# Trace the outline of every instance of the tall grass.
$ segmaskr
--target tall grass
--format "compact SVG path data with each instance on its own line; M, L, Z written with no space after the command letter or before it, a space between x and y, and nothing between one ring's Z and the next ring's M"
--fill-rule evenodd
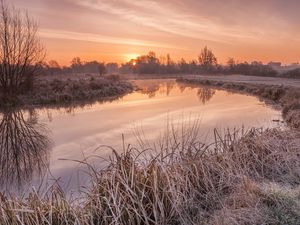
M139 224L143 225L162 224L293 224L300 224L300 210L299 206L300 188L300 156L299 133L274 129L269 130L253 129L246 131L237 131L227 132L224 136L215 130L215 141L210 145L201 143L198 138L199 126L195 125L176 129L171 125L167 133L159 141L152 145L142 145L140 150L124 145L124 151L119 155L115 149L109 165L106 169L98 171L90 166L91 185L81 199L67 199L59 188L54 186L44 195L34 192L25 197L0 196L0 224L28 224L32 225L43 224ZM154 155L148 152L159 152Z

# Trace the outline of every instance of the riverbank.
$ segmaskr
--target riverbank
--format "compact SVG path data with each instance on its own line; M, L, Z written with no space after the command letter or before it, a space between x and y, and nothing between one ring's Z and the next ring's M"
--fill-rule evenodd
M288 126L295 129L300 129L300 89L295 82L293 86L286 83L280 83L280 81L272 80L256 81L256 82L245 80L248 78L244 78L244 81L233 81L230 79L225 79L225 81L222 76L218 79L217 77L208 78L210 77L188 78L180 78L176 80L185 84L196 85L201 85L210 86L216 88L234 91L253 95L258 97L262 99L276 104L281 107L283 117L287 123Z
M25 94L19 96L13 101L8 103L0 102L0 108L9 106L20 107L30 107L53 106L57 106L73 104L80 104L83 102L93 103L99 101L108 100L111 98L117 98L133 91L134 89L133 85L129 82L123 80L118 76L113 75L109 76L102 76L90 75L66 76L63 75L59 76L42 76L38 77L32 89Z
M221 134L215 129L213 135L216 139L210 144L203 144L198 135L201 131L201 126L200 122L177 128L170 125L162 138L152 145L137 148L123 145L123 155L121 149L112 149L113 155L109 164L104 170L98 170L88 164L91 186L83 187L80 197L75 198L67 197L60 187L55 184L44 194L38 190L17 197L11 194L8 198L4 194L0 194L0 224L95 224L171 224L182 225L191 224L254 225L259 224L298 225L300 220L300 134L298 129L268 129L234 130ZM266 89L267 96L277 96L276 91L272 94ZM86 164L86 160L80 163Z
M108 167L102 171L97 171L90 167L91 187L85 188L80 199L72 199L66 197L59 187L53 185L45 195L35 191L23 197L6 197L1 194L0 203L0 223L4 225L27 224L127 224L183 224L222 224L226 225L235 224L261 224L298 225L300 220L300 133L288 131L253 129L247 132L239 131L229 132L222 136L215 130L215 143L209 146L201 144L199 140L193 138L199 127L195 125L186 130L173 131L158 144L146 151L161 152L144 161L145 151L127 148L123 154L118 154L117 150L113 150L114 154Z

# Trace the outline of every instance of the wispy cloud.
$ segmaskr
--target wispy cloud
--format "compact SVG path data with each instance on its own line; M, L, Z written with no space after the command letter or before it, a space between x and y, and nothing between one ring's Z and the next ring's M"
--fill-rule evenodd
M229 44L234 40L240 39L244 41L251 40L256 40L258 37L257 32L246 31L248 32L241 32L241 28L224 27L223 25L218 24L211 20L197 16L181 13L180 9L167 7L167 6L155 1L145 0L125 0L113 1L99 0L95 1L91 0L76 0L76 4L90 9L112 14L129 21L156 29L156 30L165 32L171 34L195 39L206 40Z
M40 29L40 36L44 38L51 38L69 40L73 40L89 42L100 43L110 44L123 45L135 46L150 47L156 47L170 49L168 48L184 49L177 46L178 47L171 45L150 41L133 39L119 38L111 36L106 36L92 33L74 32L60 30L48 29Z
M264 60L298 61L300 48L300 33L298 28L300 21L298 14L300 4L300 0L253 0L249 1L239 0L222 1L217 0L104 0L8 0L20 8L27 8L32 15L40 21L41 35L48 44L49 51L53 51L57 55L68 55L68 51L74 54L88 54L95 49L93 57L97 57L109 53L111 58L117 58L128 53L136 53L143 54L151 49L160 54L170 54L178 59L182 57L190 58L195 57L203 46L207 45L214 50L221 60L226 61L228 56L233 56L242 60L253 60L258 58ZM57 46L64 46L66 50L62 53ZM73 41L67 42L62 40L75 40L79 43ZM103 43L103 45L94 45L93 43Z

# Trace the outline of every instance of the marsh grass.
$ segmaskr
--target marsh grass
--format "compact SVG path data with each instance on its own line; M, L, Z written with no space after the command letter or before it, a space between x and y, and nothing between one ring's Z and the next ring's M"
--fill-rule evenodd
M78 200L66 197L57 184L51 187L43 195L37 191L20 197L0 195L0 224L28 224L32 225L43 224L137 224L245 224L299 224L300 218L299 198L300 194L299 182L300 174L300 156L299 133L274 129L263 130L259 129L227 131L223 136L218 131L214 131L215 141L210 144L203 144L198 137L199 128L197 124L179 129L170 126L160 140L151 145L141 145L139 150L129 145L124 145L122 155L115 148L109 164L105 169L99 171L87 164L91 178L91 184ZM149 152L158 152L150 155Z
M105 76L106 77L92 76L87 76L85 77L81 76L75 77L74 78L68 77L42 77L37 79L32 89L23 94L21 94L14 99L8 101L0 101L0 109L9 106L23 106L23 107L52 105L51 106L86 103L90 104L99 101L117 98L133 91L133 87L132 84L115 75ZM2 98L0 94L0 100Z

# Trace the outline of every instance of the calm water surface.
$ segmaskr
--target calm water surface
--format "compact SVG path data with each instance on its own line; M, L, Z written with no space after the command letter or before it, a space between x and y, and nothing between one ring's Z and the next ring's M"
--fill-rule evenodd
M190 87L183 84L178 84L173 80L140 80L135 82L140 90L112 102L100 103L82 107L71 107L63 109L39 109L27 111L22 110L2 113L0 117L0 134L1 168L0 177L2 190L16 190L25 187L36 186L42 181L57 179L66 191L77 190L80 186L87 183L89 179L85 172L86 167L74 161L86 159L100 169L106 164L102 158L108 158L113 152L108 148L99 148L100 145L108 145L114 147L117 151L122 152L122 133L125 138L125 142L137 145L136 132L142 133L149 142L156 139L165 130L167 123L190 123L194 120L200 120L203 139L209 141L209 136L215 128L224 129L244 126L245 128L256 127L273 127L279 125L272 120L282 120L280 112L264 104L254 97L217 90L206 87Z

